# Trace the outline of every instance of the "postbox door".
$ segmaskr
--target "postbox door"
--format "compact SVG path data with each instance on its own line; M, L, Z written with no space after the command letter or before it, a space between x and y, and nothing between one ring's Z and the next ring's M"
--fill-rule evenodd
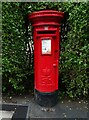
M58 42L56 38L54 39L51 37L41 37L39 43L40 41L40 45L39 52L40 50L39 59L38 67L39 65L38 70L39 68L38 73L38 83L36 84L40 84L38 86L38 90L40 90L42 92L50 92L54 91L58 89Z

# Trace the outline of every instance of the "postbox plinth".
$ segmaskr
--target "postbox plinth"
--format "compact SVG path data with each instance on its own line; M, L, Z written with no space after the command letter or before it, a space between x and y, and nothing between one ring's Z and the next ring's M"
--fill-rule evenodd
M33 29L34 47L34 79L35 77L34 83L35 95L35 99L37 102L38 103L43 106L52 106L56 104L58 99L58 67L59 63L60 43L60 22L63 17L64 12L60 12L52 10L43 10L41 11L35 12L31 14L28 15L29 20L32 22Z

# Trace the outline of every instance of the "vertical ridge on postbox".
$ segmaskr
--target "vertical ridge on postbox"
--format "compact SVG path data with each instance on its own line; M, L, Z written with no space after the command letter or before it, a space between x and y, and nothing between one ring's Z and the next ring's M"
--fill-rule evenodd
M36 96L38 97L35 99L39 100L37 99L43 94L47 93L47 95L54 92L58 90L58 73L59 55L59 51L60 53L59 47L60 41L59 32L60 22L63 17L64 12L60 12L53 10L44 10L42 11L34 12L28 16L31 22L32 22L32 26L34 27L33 35L34 41L34 76L35 80L34 85L35 90L38 92Z

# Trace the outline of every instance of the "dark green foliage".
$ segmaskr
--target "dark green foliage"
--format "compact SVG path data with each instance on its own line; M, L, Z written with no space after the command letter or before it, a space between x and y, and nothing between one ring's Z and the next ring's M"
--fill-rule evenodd
M25 25L25 19L24 19L26 15L25 12L23 15L23 11L22 11L19 3L3 3L2 8L2 30L3 34L2 38L3 42L2 46L3 54L2 58L3 62L3 67L2 65L3 71L3 91L7 91L8 90L9 92L13 92L13 89L16 92L24 92L24 91L28 86L24 89L24 88L26 84L29 85L29 82L31 82L30 78L30 74L33 73L33 70L30 70L31 67L29 58L30 54L30 50L29 48L29 53L28 55L27 46L28 40L25 34L26 30ZM29 88L31 87L30 85ZM22 4L21 5L22 7Z
M29 41L31 41L33 45L32 39L31 35L32 37L31 25L29 25L29 27L28 34L26 28L28 24L28 21L26 20L26 16L28 13L32 13L32 12L44 9L52 9L65 12L65 17L63 21L62 20L61 35L61 56L59 68L60 70L60 83L62 83L58 86L62 85L63 93L67 94L69 97L73 98L81 96L88 96L89 83L88 78L89 65L88 67L89 60L88 57L89 57L88 53L89 49L89 45L88 41L89 35L88 31L89 27L88 23L89 17L89 2L85 3L81 2L81 3L56 2L36 2L30 3L32 2L22 3L15 3L10 2L12 3L7 2L9 3L3 3L2 6L2 30L3 34L2 38L3 42L2 46L3 54L2 58L3 64L3 90L5 93L8 89L8 92L21 92L23 93L24 91L33 89L33 79L31 78L33 73L33 55L31 52L31 48L33 47L28 47L28 51L27 49L27 45L29 45Z
M84 96L82 95L86 96L88 95L89 83L88 78L88 74L87 70L89 67L88 65L89 59L88 60L89 54L88 56L89 51L88 34L88 27L89 29L88 21L89 19L88 14L89 10L88 3L77 3L79 4L74 3L70 4L70 2L68 6L68 3L67 6L63 3L64 5L64 10L65 8L69 14L69 18L67 19L67 23L68 21L70 27L70 31L68 31L66 35L67 35L66 39L62 40L61 45L61 62L60 67L62 83L63 81L65 84L66 89L66 93L71 97ZM67 10L68 8L70 9L68 10ZM69 5L70 7L68 7Z

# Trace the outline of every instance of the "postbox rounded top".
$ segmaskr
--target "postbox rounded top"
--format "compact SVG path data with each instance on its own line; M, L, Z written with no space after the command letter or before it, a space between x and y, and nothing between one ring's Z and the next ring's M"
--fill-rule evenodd
M61 12L54 10L44 10L40 11L34 12L30 14L28 14L28 16L29 22L30 20L33 26L38 25L40 25L43 24L41 25L45 24L49 24L54 23L54 25L59 25L60 21L63 19L64 13L65 12Z

